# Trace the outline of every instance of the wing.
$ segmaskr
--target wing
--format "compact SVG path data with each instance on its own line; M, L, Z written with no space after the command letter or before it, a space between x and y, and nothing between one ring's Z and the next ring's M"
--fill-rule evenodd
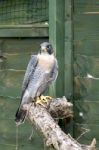
M37 55L32 55L27 67L24 77L22 87L22 91L21 100L22 98L24 93L28 85L29 84L30 78L33 73L34 72L38 62L38 58Z
M55 62L52 69L50 77L50 82L55 81L57 79L58 73L58 64L56 59L55 58Z
M26 70L23 82L22 88L22 92L20 104L15 116L16 116L15 120L17 120L15 121L20 123L23 122L26 116L27 111L25 110L21 107L22 101L23 96L27 88L31 78L31 74L32 76L35 71L35 69L38 63L38 59L37 55L32 55L28 65L27 68L27 70Z

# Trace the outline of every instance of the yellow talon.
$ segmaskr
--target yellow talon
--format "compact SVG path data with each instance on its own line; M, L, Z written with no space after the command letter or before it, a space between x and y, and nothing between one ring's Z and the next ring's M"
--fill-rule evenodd
M41 100L40 97L37 97L36 100L36 104L40 104L40 105L44 106L44 105Z
M37 97L36 102L36 104L40 104L40 105L44 106L45 103L48 103L49 100L52 100L52 97L48 96L44 96L42 95L39 97Z
M45 96L41 95L40 98L42 102L46 103L50 100L52 100L52 97L48 96Z

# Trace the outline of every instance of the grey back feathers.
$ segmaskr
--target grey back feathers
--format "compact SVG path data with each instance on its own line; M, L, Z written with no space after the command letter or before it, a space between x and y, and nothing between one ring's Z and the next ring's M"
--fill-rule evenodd
M31 77L33 74L37 65L38 61L37 55L32 55L27 67L27 69L24 76L22 87L22 97L30 81Z
M29 103L30 102L28 97L31 97L32 99L36 97L41 95L51 83L53 81L56 79L58 72L58 67L56 59L55 59L53 55L53 63L51 62L52 64L51 65L46 64L49 61L49 64L50 64L50 60L46 60L48 59L46 57L50 58L49 57L50 56L46 56L38 55L37 56L33 55L31 58L31 59L27 68L27 71L26 71L23 83L23 88L22 92L23 90L22 104L27 103ZM45 63L44 65L43 63L43 59L44 59ZM51 55L50 57L51 60Z
M22 86L22 92L20 105L17 111L16 116L16 122L23 122L24 119L26 115L26 111L24 110L23 109L23 105L31 102L31 100L33 100L38 96L39 96L43 93L44 93L47 88L52 82L52 81L56 80L58 73L58 66L57 61L55 57L52 52L52 50L50 51L50 44L45 42L44 44L43 42L43 46L47 47L47 52L36 55L32 55L28 65L27 68L24 78Z

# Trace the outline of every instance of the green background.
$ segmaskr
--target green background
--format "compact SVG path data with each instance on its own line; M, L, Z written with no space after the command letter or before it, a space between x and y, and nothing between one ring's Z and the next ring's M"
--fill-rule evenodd
M28 22L28 16L32 16L30 14L34 12L27 11L28 4L27 1L21 1L17 1L17 4L20 2L21 4L19 8L16 4L16 9L11 8L7 9L6 8L12 1L0 1L0 19L5 21L0 21L0 56L3 56L3 58L0 57L0 149L9 150L14 150L16 143L16 128L14 120L14 116L20 100L21 88L22 82L26 67L30 58L30 55L38 52L39 48L39 44L50 39L56 52L59 64L59 76L56 85L56 89L54 89L57 96L65 95L69 99L73 102L74 106L74 117L73 121L68 129L72 135L76 138L80 136L86 129L91 130L84 135L79 139L79 143L90 144L93 138L95 137L97 141L97 147L99 147L99 92L99 2L96 0L57 0L50 0L49 7L49 26L45 23L48 22L48 1L44 0L38 1L38 5L34 4L35 8L36 7L40 9L34 13L34 18L29 17L29 21L33 22ZM26 149L31 150L44 150L43 140L39 132L35 129L32 142L28 141L28 138L31 132L31 125L27 121L25 124L19 127L19 146L18 150ZM2 6L4 6L3 11L11 11L12 15L7 18L2 15ZM16 15L16 19L11 18L11 16L14 16L13 12L17 9L22 10L24 2L25 2L24 9L24 16L22 11L17 11ZM46 6L46 12L41 10ZM67 132L67 127L63 129ZM38 23L36 25L33 21ZM49 27L49 33L47 32ZM47 22L40 22L45 21ZM64 127L64 121L63 124Z

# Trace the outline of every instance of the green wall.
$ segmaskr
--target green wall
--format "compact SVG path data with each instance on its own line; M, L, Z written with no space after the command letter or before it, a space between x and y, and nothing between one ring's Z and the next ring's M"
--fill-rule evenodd
M74 136L77 137L82 133L84 132L86 128L90 130L90 131L82 136L79 141L83 143L90 144L91 140L95 137L97 140L97 146L99 146L99 4L97 0L91 1L93 0L74 0L73 12L74 40L74 50L73 48L74 54L74 59L73 63L74 67L74 109L75 113L74 124Z
M99 53L99 4L97 0L63 0L61 3L61 0L54 0L54 6L52 0L50 2L50 10L51 10L49 15L51 19L49 25L50 30L49 31L50 40L53 45L54 46L59 63L59 78L56 84L57 86L54 92L59 96L64 95L74 103L74 119L71 125L70 129L68 129L75 138L79 137L85 130L87 127L90 131L83 135L79 140L81 143L90 144L91 141L95 136L97 140L97 147L99 144L99 116ZM0 57L0 117L1 121L0 126L0 149L9 150L15 149L15 145L16 135L15 131L16 129L14 119L15 110L17 109L20 100L21 86L25 70L26 67L31 54L37 52L40 42L48 40L48 25L41 23L43 24L35 24L27 26L22 25L0 26L0 55L2 55L6 58L2 59ZM34 150L43 150L43 142L41 136L38 132L34 132L34 138L32 142L26 141L31 131L31 126L27 123L19 127L19 150L25 149Z
M0 46L1 54L6 58L4 59L0 59L0 150L4 149L5 150L15 150L16 142L16 127L14 119L15 119L15 113L19 105L20 101L21 87L26 67L30 58L30 55L38 52L40 43L41 43L48 40L48 38L22 38L1 38L1 48ZM28 141L28 139L32 130L32 125L26 122L25 123L19 127L18 142L19 145L18 150L43 150L44 146L42 137L40 133L39 134L35 128L34 130L33 137L32 141Z

